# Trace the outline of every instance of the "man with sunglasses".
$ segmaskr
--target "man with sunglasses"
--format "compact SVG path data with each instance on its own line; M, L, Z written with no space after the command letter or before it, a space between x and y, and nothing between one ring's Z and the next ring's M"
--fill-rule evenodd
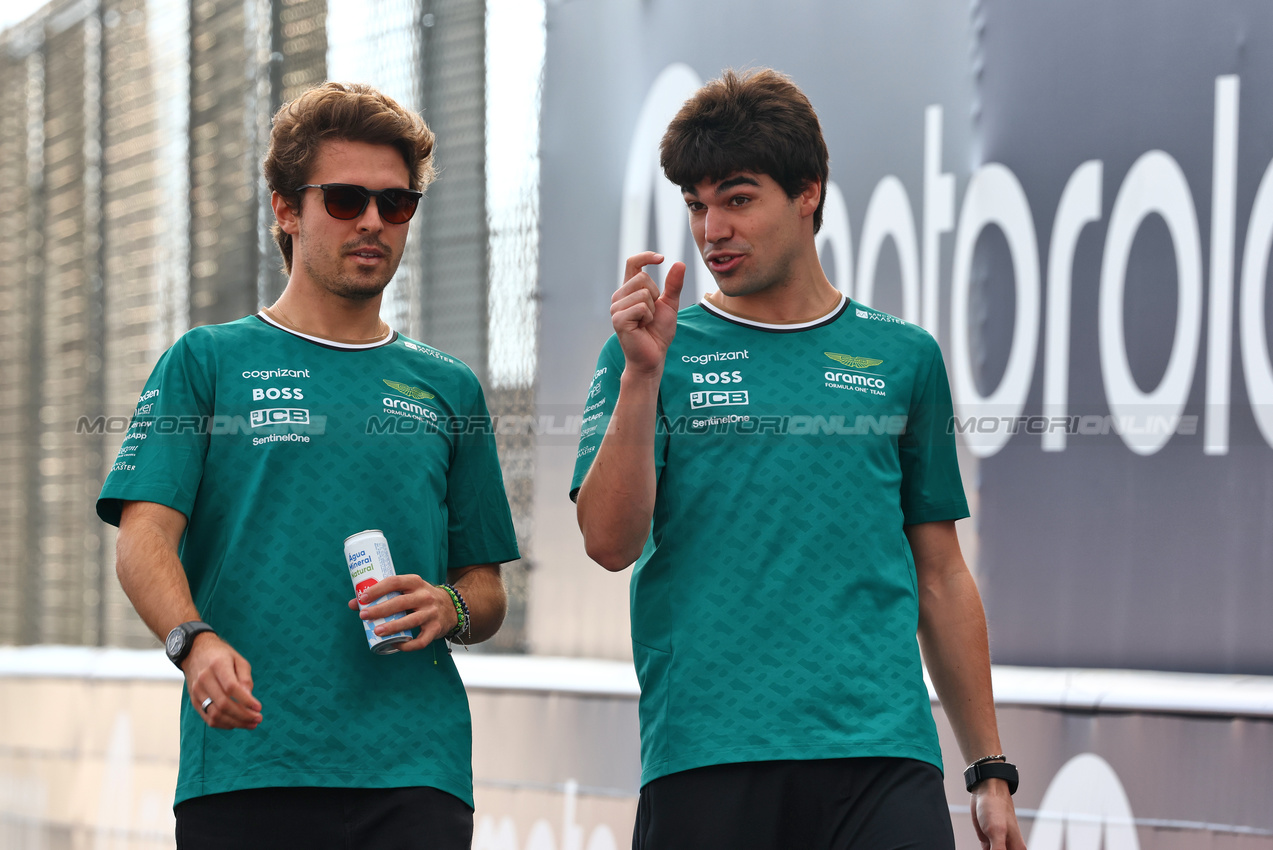
M394 332L380 317L381 297L402 259L410 220L432 175L433 136L420 118L368 86L326 83L284 106L276 116L265 167L288 284L277 302L254 316L189 331L160 359L149 381L97 506L103 520L119 525L117 568L122 587L187 679L181 717L181 757L175 805L178 848L469 848L472 836L471 732L467 698L445 641L478 642L496 633L507 607L498 565L519 557L482 390L473 373L455 358ZM345 538L370 528L384 531L398 573L353 596L343 545ZM375 633L413 632L396 654L372 653L364 622L394 614L405 615Z

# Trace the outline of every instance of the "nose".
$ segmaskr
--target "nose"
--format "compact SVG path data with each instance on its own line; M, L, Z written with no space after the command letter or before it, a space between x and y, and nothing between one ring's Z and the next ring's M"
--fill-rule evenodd
M373 197L357 221L356 227L359 232L368 233L378 233L384 229L384 223L380 216L377 201Z
M715 243L727 240L732 234L732 227L730 223L728 214L723 210L708 206L704 214L704 240L709 243Z

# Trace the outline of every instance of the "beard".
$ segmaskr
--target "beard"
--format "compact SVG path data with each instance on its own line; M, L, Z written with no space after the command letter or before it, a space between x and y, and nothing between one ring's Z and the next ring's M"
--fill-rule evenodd
M322 289L339 297L357 301L370 300L380 295L387 286L396 272L400 259L384 243L361 240L342 245L335 255L318 260L310 251L304 252L304 268L311 280ZM349 272L344 269L344 258L347 252L371 246L381 251L386 260L377 268Z

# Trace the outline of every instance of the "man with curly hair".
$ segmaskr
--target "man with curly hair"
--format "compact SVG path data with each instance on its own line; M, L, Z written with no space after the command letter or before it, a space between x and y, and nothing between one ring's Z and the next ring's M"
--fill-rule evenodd
M97 505L99 516L118 526L117 575L134 606L185 676L180 767L175 804L179 848L468 848L472 838L471 730L467 699L445 639L476 643L496 633L507 606L498 566L519 557L482 389L464 363L391 329L380 317L381 297L402 259L410 220L432 175L433 135L420 118L369 86L325 83L279 109L265 165L287 285L277 302L254 316L186 332L157 363ZM345 538L370 528L384 531L398 572L353 600L343 548ZM413 631L392 655L369 651L371 618L402 615L374 634Z
M603 348L591 388L572 489L588 555L610 571L636 564L631 581L632 640L641 690L642 786L634 835L635 850L869 850L954 848L937 735L921 670L921 651L969 766L974 826L986 850L1024 850L1010 797L1017 775L1000 750L991 690L985 619L977 589L960 553L954 521L969 516L950 434L951 401L940 349L925 330L848 299L829 283L815 246L829 174L827 149L817 116L805 95L781 73L763 70L711 81L686 102L661 140L663 173L682 190L692 235L719 289L680 310L685 265L673 264L661 289L643 267L665 261L653 251L631 257L610 308L615 333Z

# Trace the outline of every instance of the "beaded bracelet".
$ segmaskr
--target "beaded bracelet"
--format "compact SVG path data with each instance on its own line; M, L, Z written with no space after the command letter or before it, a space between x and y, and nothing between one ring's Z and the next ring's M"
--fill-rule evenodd
M463 597L456 588L448 583L438 585L441 589L445 590L450 597L455 609L457 617L457 625L449 632L444 637L449 640L454 640L470 633L471 618L469 610Z
M1003 760L1007 761L1005 754L993 755L985 756L974 761L967 766L970 768L984 764L992 761Z

